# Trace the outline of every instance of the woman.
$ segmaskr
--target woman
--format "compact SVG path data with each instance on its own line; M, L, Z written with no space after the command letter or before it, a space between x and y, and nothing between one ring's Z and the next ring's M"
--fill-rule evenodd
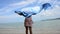
M27 18L26 16L24 24L26 30L26 34L28 34L28 28L30 32L30 34L32 34L32 23L33 25L32 17Z

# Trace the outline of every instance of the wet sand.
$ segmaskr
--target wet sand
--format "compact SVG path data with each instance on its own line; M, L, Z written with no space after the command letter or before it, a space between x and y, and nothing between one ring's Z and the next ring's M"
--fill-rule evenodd
M25 34L24 29L21 30L21 29L9 28L3 28L5 29L0 29L0 34ZM53 30L45 29L40 29L36 28L38 29L33 29L33 34L60 34L60 31Z

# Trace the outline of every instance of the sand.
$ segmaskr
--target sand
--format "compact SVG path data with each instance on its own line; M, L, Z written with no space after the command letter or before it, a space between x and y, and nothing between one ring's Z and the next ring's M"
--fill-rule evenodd
M16 28L10 27L12 28L0 28L0 34L25 34L25 29L23 28ZM44 28L33 28L32 31L33 29L33 34L60 34L60 30L56 29Z
M7 28L1 29L0 27L0 34L25 34L25 33L24 29L20 29L12 28ZM46 29L42 29L36 28L38 29L33 29L33 34L60 34L60 31L52 30Z

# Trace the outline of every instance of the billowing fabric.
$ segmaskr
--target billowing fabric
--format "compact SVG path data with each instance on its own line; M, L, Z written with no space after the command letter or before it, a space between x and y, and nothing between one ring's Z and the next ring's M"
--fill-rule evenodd
M51 4L49 3L45 3L42 5L42 9L47 10L50 6L51 8Z
M16 11L14 12L25 17L29 17L33 15L35 15L41 12L43 9L45 10L49 9L47 8L52 6L48 3L44 3L46 4L42 4L42 8L40 8L40 6L28 7L24 8L19 11Z
M39 14L40 8L39 6L34 6L36 7L28 7L24 8L20 11L16 11L14 12L20 14L18 15L23 15L25 17L29 17L33 15L36 15L38 12Z

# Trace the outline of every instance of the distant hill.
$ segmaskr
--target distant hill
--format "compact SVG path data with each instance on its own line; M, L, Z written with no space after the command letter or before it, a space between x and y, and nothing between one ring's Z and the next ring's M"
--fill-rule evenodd
M60 20L60 18L55 18L51 19L41 20L44 21L55 20Z

